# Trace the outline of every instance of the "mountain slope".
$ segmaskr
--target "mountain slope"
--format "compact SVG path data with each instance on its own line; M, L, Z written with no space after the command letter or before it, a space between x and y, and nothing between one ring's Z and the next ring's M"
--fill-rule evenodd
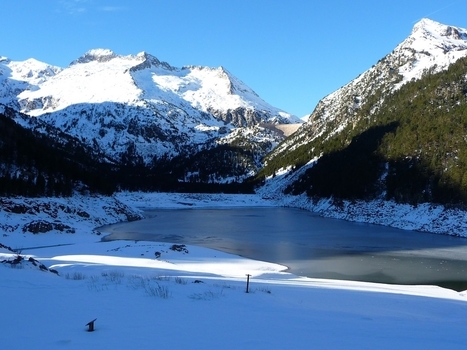
M24 91L29 90L36 90L38 86L61 71L61 68L45 64L34 59L29 59L22 62L18 62L12 61L5 57L0 57L0 103L19 110L21 105L18 102L17 96Z
M260 166L260 159L284 138L283 134L267 126L282 123L300 123L298 118L269 105L248 87L223 68L213 68L189 66L180 68L173 67L144 52L137 55L121 56L109 50L97 49L88 52L63 69L37 63L37 68L24 76L16 72L27 70L28 62L14 62L4 59L0 67L3 73L2 78L3 103L39 119L47 125L80 140L97 153L102 153L107 161L114 164L128 163L132 165L143 164L147 167L158 167L161 159L196 157L196 153L222 149L227 145L248 150L247 156L238 164L224 164L232 169L221 174L214 170L204 178L222 182L233 177L241 180L256 173ZM215 168L204 161L189 169L184 169L184 173L198 173L200 168ZM19 120L22 126L32 128L32 124L26 120ZM49 132L45 126L41 132Z
M267 168L265 174L271 174L276 170L289 165L304 164L314 157L305 155L300 148L304 147L310 142L319 137L323 140L329 139L334 135L340 133L346 126L355 124L362 118L370 118L380 107L385 98L408 82L419 79L425 74L443 71L451 64L455 62L460 58L467 56L467 29L444 25L428 19L423 19L414 26L411 34L389 54L379 61L375 65L341 88L322 99L301 129L276 148L266 159Z
M298 174L290 173L290 180L283 183L282 189L295 194L306 192L310 196L350 199L372 199L378 197L413 203L428 202L451 203L466 203L467 199L465 188L467 181L465 126L467 118L467 34L466 30L441 25L430 20L423 20L415 26L411 35L389 55L358 78L324 99L316 108L309 121L298 132L288 139L268 156L264 175L275 174L282 169L294 170L305 164L309 164Z
M101 154L96 154L77 139L63 133L59 130L50 130L49 134L38 132L43 126L40 120L33 120L35 126L30 129L23 128L17 121L30 118L8 107L0 105L0 196L14 196L18 195L30 197L41 196L70 196L74 190L79 189L84 192L91 192L110 193L116 189L117 180L111 174L111 168L107 164L100 162Z
M113 102L139 106L142 101L151 102L165 101L170 104L187 108L187 104L195 109L205 113L212 111L219 116L240 109L246 109L260 113L266 118L263 122L277 120L281 122L293 121L297 122L298 118L271 106L263 100L246 85L223 68L215 68L191 66L176 68L144 52L134 56L119 56L109 50L97 49L86 53L57 75L40 85L36 91L25 91L17 97L22 105L22 111L32 115L41 115L45 113L62 109L74 104ZM243 124L235 121L235 125Z

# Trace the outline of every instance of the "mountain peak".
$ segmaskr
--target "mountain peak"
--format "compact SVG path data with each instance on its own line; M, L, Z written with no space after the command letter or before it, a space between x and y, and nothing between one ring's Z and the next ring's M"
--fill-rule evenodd
M453 26L447 25L442 24L433 20L427 18L423 18L418 22L414 25L411 36L415 36L418 34L425 38L429 37L430 38L439 39L460 40L464 41L467 40L467 32L465 29Z
M428 18L423 18L415 24L413 28L412 33L422 30L429 30L438 27L445 27L445 25L435 21Z
M114 52L108 49L93 49L88 51L82 56L77 59L70 64L71 65L82 63L86 63L94 61L101 62L105 62L109 61L117 56Z
M161 67L165 69L171 71L176 69L169 64L169 63L162 61L161 61L154 56L144 51L142 51L135 56L139 59L142 60L142 63L132 68L131 70L134 71L152 67Z

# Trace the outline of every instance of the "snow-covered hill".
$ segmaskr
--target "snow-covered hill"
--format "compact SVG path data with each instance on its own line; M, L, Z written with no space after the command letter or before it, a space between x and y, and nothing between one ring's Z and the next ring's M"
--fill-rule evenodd
M414 26L410 35L389 54L348 84L322 99L302 127L274 150L266 159L266 184L257 193L269 198L274 198L284 205L305 208L325 216L355 221L368 222L423 231L462 236L466 235L466 215L465 211L428 203L416 206L386 201L384 189L379 197L368 200L334 200L329 198L311 199L304 194L297 196L283 195L295 187L313 188L305 174L320 158L319 151L313 151L311 147L327 141L333 142L332 137L337 135L346 128L347 133L353 126L355 131L362 132L361 118L365 118L370 126L376 124L376 113L382 106L386 98L409 82L420 80L427 75L444 71L461 58L467 57L467 29L444 25L428 19L423 19ZM467 80L452 83L462 88ZM446 119L450 109L450 105L446 105ZM458 105L466 101L450 102ZM302 182L307 184L299 187ZM351 143L350 137L346 140Z

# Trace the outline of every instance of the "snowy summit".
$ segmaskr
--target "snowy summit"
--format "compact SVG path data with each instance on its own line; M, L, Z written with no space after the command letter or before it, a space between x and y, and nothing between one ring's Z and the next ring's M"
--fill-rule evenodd
M406 40L396 47L393 54L401 57L407 59L407 63L399 68L399 73L404 77L402 81L397 87L412 79L419 79L423 73L434 66L434 72L438 72L445 69L460 58L467 56L467 30L462 28L445 25L429 19L424 18L415 25L410 36Z
M348 83L320 100L302 128L273 152L279 154L288 148L293 149L307 143L321 135L335 135L340 133L347 125L356 123L359 109L370 99L377 97L369 113L374 113L383 102L384 98L408 82L420 79L424 73L436 73L446 69L460 58L467 56L467 29L442 24L432 20L424 18L415 24L409 36L392 51L370 68Z

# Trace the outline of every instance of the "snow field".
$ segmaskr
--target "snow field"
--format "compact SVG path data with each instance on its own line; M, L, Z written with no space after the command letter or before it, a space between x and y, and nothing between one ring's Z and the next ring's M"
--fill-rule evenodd
M327 348L393 348L398 345L407 348L431 348L435 345L445 348L460 348L467 340L463 327L467 306L463 295L438 288L389 286L362 283L306 279L280 272L281 265L257 262L202 248L187 246L188 253L172 251L169 244L141 242L110 242L35 249L26 251L43 263L58 270L60 276L34 269L27 265L22 268L2 267L1 288L4 300L8 300L5 316L1 318L0 326L4 333L12 335L3 344L20 348L35 347L52 349L64 347L75 349L128 348L214 349ZM223 275L203 269L203 265L220 265L229 265L227 270L217 269ZM94 333L87 332L86 323L97 317ZM251 272L250 293L246 293L246 272ZM162 253L159 259L152 258L152 252L156 249ZM418 297L405 294L412 292L436 297ZM196 264L201 265L202 272L197 272ZM89 252L77 255L72 252Z
M74 235L52 232L34 235L16 230L1 238L13 247L20 247L22 256L33 258L58 271L59 275L40 270L25 260L20 265L0 264L0 292L3 313L0 322L2 333L2 347L16 349L31 347L45 349L159 348L180 349L376 349L463 349L467 343L465 324L467 317L466 292L457 292L433 286L405 286L304 278L284 272L284 266L247 259L213 250L187 245L186 250L174 251L169 243L118 241L101 243L99 235L91 233L97 219L91 214L98 213L103 223L123 219L97 208L116 204L117 199L94 198L86 209L91 215L86 221L81 217L66 222L77 229ZM130 206L169 208L190 207L221 207L274 205L258 196L120 193L118 199ZM27 214L16 216L0 211L11 227L27 219ZM6 249L0 249L0 261L17 256ZM96 318L95 332L87 332L87 323ZM77 197L70 200L80 207L86 204L85 199ZM246 294L246 274L251 274L249 290ZM47 212L34 215L45 220Z

